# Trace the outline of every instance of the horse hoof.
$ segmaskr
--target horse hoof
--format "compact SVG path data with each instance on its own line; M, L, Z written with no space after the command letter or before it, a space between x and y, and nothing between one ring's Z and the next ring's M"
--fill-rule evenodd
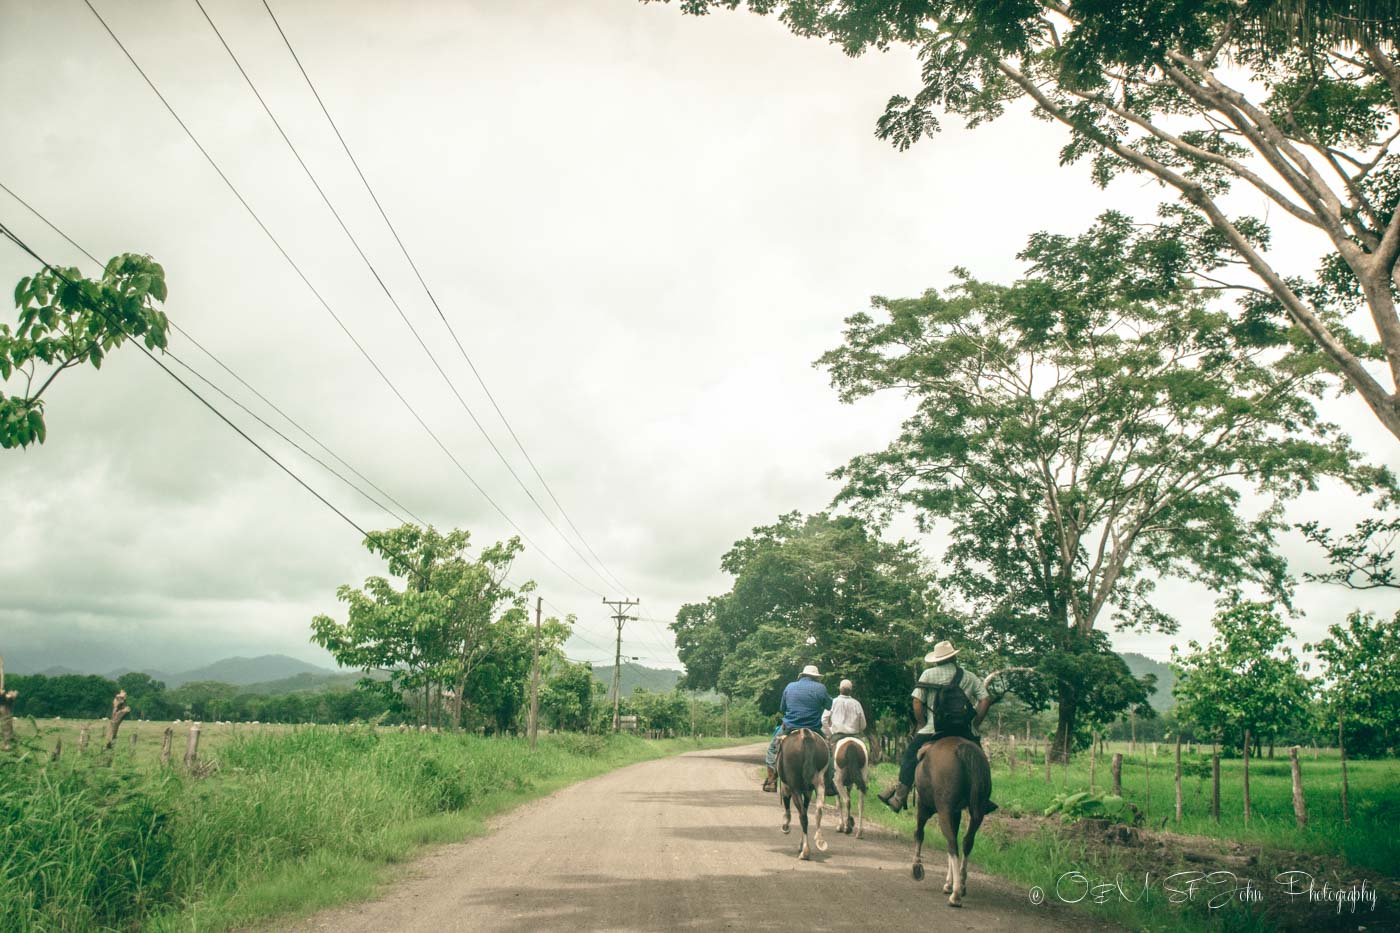
M845 831L848 835L853 831L854 825L854 819L849 817L848 817L846 821L845 827Z
M951 883L946 883L943 887L943 893L951 895L953 891L953 887Z
M915 881L919 881L923 880L925 874L924 867L919 863L915 863L912 867L912 876Z
M959 908L962 906L961 898L955 896L951 896L948 901L950 907Z
M825 852L829 850L829 845L825 839L818 839L815 844L818 851Z
M786 826L781 827L781 831L785 834L790 834L791 831L790 826Z

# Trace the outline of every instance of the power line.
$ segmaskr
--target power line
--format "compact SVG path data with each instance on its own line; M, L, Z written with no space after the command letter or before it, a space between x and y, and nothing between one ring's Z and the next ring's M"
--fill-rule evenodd
M533 460L481 375L444 312L364 173L282 26L266 0L262 0L263 5L327 120L375 206L476 380L536 477L562 516L590 554L615 585L628 592L632 591L607 567L569 515Z
M302 479L167 367L139 341L128 332L102 306L94 304L90 306L115 326L153 362L244 439L354 528L366 539L370 534L327 500ZM397 521L403 521L400 517L300 446L185 362L177 355L167 350L165 354L192 375L199 379L292 446L333 474ZM21 204L52 230L99 267L104 266L93 254L84 248L0 181L0 188ZM42 257L1 221L0 233L67 284L74 284L63 273ZM201 347L204 352L221 365L221 361L209 351ZM342 463L346 462L323 445L324 449ZM562 610L550 603L551 607L564 616ZM604 650L602 646L590 642L595 649ZM248 386L260 398L264 397ZM285 418L291 419L273 406ZM229 372L237 377L230 368Z
M371 481L245 380L236 372L174 321L169 321L170 327L180 333L215 363L295 428L343 466L420 525L427 524L376 484ZM373 503L401 525L406 519L369 495L337 471L265 420L172 352L167 351L167 355L192 375L207 385L279 437ZM0 188L59 236L81 253L100 269L106 267L96 256L74 240L39 211L2 182Z
M91 307L102 315L170 377L227 425L295 481L364 537L368 537L369 533L327 499L220 411L197 391L166 366L138 340L125 330L120 321L112 317L106 309L95 303ZM9 240L59 278L69 285L75 284L32 249L2 222L0 222L0 234Z
M566 536L540 504L493 440L409 318L312 171L307 164L266 101L200 0L193 0L282 139L389 301L462 408L530 501L581 562L607 586L612 585L588 560Z
M468 481L508 524L548 562L567 578L581 588L596 595L601 595L564 568L532 540L477 482L412 406L312 283L190 129L89 0L83 1L135 69L259 227L361 354L424 430Z

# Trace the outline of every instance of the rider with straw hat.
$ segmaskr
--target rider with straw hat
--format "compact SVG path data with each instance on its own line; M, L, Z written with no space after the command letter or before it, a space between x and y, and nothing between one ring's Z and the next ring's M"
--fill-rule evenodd
M921 725L906 747L901 759L898 783L878 797L894 811L902 810L914 779L919 749L924 745L948 736L960 736L980 744L981 738L977 731L991 704L991 699L980 677L961 668L954 660L958 652L950 641L942 640L923 658L928 666L921 674L911 695L914 719Z

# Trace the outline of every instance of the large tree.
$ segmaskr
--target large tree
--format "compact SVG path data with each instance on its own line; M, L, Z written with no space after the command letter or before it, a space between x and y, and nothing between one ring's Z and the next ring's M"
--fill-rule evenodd
M942 524L948 534L946 585L973 603L992 636L1036 658L1058 684L1057 752L1066 753L1095 677L1126 670L1107 661L1096 628L1110 616L1121 626L1170 631L1176 622L1149 599L1158 578L1173 575L1223 590L1251 583L1286 601L1290 580L1275 543L1282 503L1327 474L1361 485L1386 481L1386 476L1357 466L1346 440L1318 416L1312 401L1328 383L1299 334L1260 318L1236 322L1182 276L1191 247L1170 232L1139 228L1111 213L1079 238L1037 235L1022 256L1032 264L1028 276L1012 285L987 284L961 271L953 289L909 299L874 299L876 313L850 317L844 345L821 358L844 402L888 391L906 393L918 406L888 449L857 457L837 474L846 484L840 499L879 517L908 507L925 526ZM1095 700L1095 717L1116 713L1098 701L1142 702L1119 676L1113 693Z
M1245 730L1250 732L1255 749L1266 739L1271 745L1277 736L1306 721L1312 689L1287 643L1295 636L1269 604L1244 601L1218 613L1213 622L1215 637L1204 647L1192 640L1186 653L1172 648L1172 664L1176 677L1173 692L1178 702L1174 712L1180 719L1231 745L1242 743Z
M1264 0L1178 0L1137 4L1079 0L746 0L755 13L777 12L798 35L825 37L851 55L901 44L915 49L922 64L920 86L910 95L894 95L877 123L877 134L903 148L938 130L940 114L954 114L973 127L999 117L1018 100L1070 131L1059 161L1092 160L1094 180L1102 185L1121 173L1146 174L1180 197L1173 222L1198 234L1203 245L1195 271L1214 278L1221 269L1248 270L1239 286L1256 292L1270 312L1287 313L1391 432L1400 437L1400 320L1395 299L1400 255L1400 162L1392 148L1400 133L1400 66L1396 52L1400 6L1392 2ZM1267 228L1254 217L1232 215L1231 187L1248 187L1279 222L1316 234L1328 247L1319 277L1306 278L1269 255ZM1327 307L1330 300L1365 310L1371 319L1372 335L1359 335ZM740 6L743 0L678 0L687 14Z
M0 322L0 383L23 382L19 392L8 396L0 390L0 448L23 447L46 440L45 394L63 372L87 364L99 369L107 355L130 339L140 339L148 350L167 346L168 319L156 305L167 297L163 268L147 256L125 254L112 258L99 279L86 279L74 268L47 267L18 281L13 295L19 315L15 327Z
M916 547L906 542L885 542L858 517L821 514L806 517L794 512L781 516L775 524L756 528L722 557L721 568L735 578L730 592L681 608L673 625L679 657L688 669L682 687L695 690L716 689L728 696L756 700L767 714L776 711L782 689L807 663L816 664L828 678L851 677L872 721L883 712L904 709L921 658L933 637L955 637L961 629L957 621L943 610Z

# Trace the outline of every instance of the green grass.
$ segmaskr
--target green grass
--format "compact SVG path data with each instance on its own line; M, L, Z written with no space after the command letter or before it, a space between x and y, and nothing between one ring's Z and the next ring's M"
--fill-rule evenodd
M55 718L20 718L15 721L16 736L35 749L51 752L57 742L61 741L63 758L81 755L80 738L83 728L88 727L89 738L86 756L97 756L102 753L107 719L86 720ZM192 722L129 720L122 722L113 753L119 761L153 765L159 761L164 731L168 726L172 731L172 760L182 761ZM203 758L215 755L221 747L234 738L283 733L302 727L283 724L261 724L226 722L202 722L197 755Z
M1240 874L1268 880L1282 866L1321 871L1325 860L1337 860L1393 879L1400 875L1400 847L1394 827L1400 823L1400 761L1347 761L1351 823L1343 826L1340 811L1340 762L1335 753L1314 759L1310 750L1300 757L1310 823L1299 829L1293 811L1288 756L1250 761L1252 816L1246 827L1242 810L1242 760L1222 760L1220 824L1211 819L1210 751L1194 756L1183 753L1183 822L1174 819L1174 759L1166 744L1154 759L1148 750L1124 756L1122 779L1124 798L1147 812L1151 829L1186 834L1240 843L1261 856L1258 867L1240 869ZM1089 789L1089 758L1085 752L1068 766L1054 765L1047 785L1042 756L1028 766L1023 748L1018 751L1019 767L1010 774L1004 748L987 743L993 762L994 798L1002 809L983 826L972 860L974 866L1027 887L1040 886L1053 897L1054 881L1072 870L1094 880L1141 886L1145 864L1158 882L1169 873L1202 867L1181 861L1179 852L1153 852L1100 845L1063 830L1059 823L1015 819L1040 814L1058 793ZM1102 904L1086 903L1081 908L1132 929L1169 932L1193 930L1267 931L1301 918L1315 929L1332 929L1328 924L1367 924L1366 916L1336 915L1324 907L1286 919L1270 911L1242 904L1208 912L1199 901L1186 906L1167 903L1159 885L1153 896L1135 904L1115 895ZM906 835L911 841L915 821L909 811L894 815L872 798L867 816ZM943 841L935 826L924 851L930 877L941 882ZM1095 787L1101 791L1111 789L1109 759L1123 747L1096 764ZM897 765L880 764L873 784L882 788L895 781ZM1296 862L1280 852L1301 853Z
M1213 821L1209 748L1192 756L1183 750L1183 821L1175 822L1175 751L1164 744L1155 758L1149 748L1129 756L1125 747L1110 746L1107 755L1096 763L1095 788L1111 790L1110 763L1114 752L1123 753L1122 786L1125 799L1145 811L1150 828L1236 841L1251 845L1343 858L1349 863L1394 877L1400 876L1400 836L1392 828L1400 823L1400 760L1347 761L1350 825L1343 824L1341 812L1341 763L1335 752L1323 753L1315 760L1310 750L1299 754L1309 822L1305 828L1298 827L1293 809L1290 764L1285 749L1275 758L1250 760L1251 819L1246 826L1243 811L1243 760L1221 760L1221 821ZM1019 765L1015 774L1009 772L1004 748L990 746L998 801L1004 808L1041 813L1058 792L1089 789L1089 755L1081 752L1069 766L1053 765L1050 784L1045 783L1044 754L1033 764L1025 760L1024 750L1018 751Z
M726 741L644 740L633 737L543 736L533 755L524 740L324 726L252 730L224 735L200 756L214 770L202 777L158 765L154 756L115 754L108 766L92 745L88 756L68 755L49 765L45 747L31 744L31 754L0 759L0 930L211 930L242 926L369 896L421 845L464 838L483 829L487 818L516 804L626 764Z

